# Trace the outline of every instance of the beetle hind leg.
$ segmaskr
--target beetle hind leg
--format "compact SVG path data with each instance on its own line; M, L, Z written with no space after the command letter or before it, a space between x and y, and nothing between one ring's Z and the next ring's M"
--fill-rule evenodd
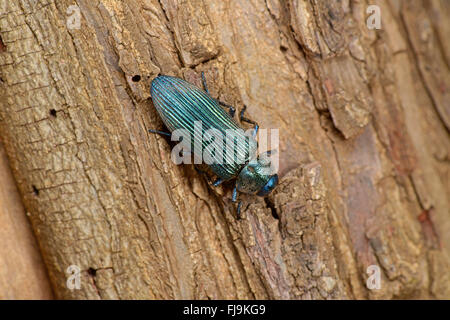
M228 108L228 111L231 117L234 117L236 109L232 106L225 103L217 99L214 99L222 106ZM206 93L210 96L211 96L207 86L207 83L205 75L203 71L202 70L201 74L203 86Z
M167 136L171 137L171 133L158 130L148 129L148 132L157 134L165 136Z
M206 78L204 72L202 71L201 73L202 81L204 89L208 95L210 95L207 85Z

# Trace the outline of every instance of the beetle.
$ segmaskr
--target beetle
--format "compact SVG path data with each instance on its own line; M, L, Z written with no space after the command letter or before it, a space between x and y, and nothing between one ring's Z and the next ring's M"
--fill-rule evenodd
M201 72L204 91L183 79L166 75L160 75L153 79L151 86L151 97L154 105L161 119L170 132L149 129L149 132L169 136L174 130L181 129L187 130L191 137L190 141L184 141L194 149L194 154L203 153L209 144L201 140L201 150L196 150L195 146L196 140L200 138L194 134L194 125L195 121L201 121L202 125L201 129L202 137L208 129L218 130L224 137L230 129L234 131L238 142L232 161L221 162L219 161L208 164L214 174L218 177L212 186L219 186L222 182L234 179L236 180L232 195L232 201L236 203L238 192L257 195L263 197L267 196L276 186L278 182L278 175L269 170L271 163L269 158L271 150L257 156L257 143L255 138L259 128L258 123L243 116L247 106L244 106L240 114L240 121L252 124L254 128L251 136L244 134L244 129L233 119L236 111L234 107L211 97L209 93L204 73ZM237 209L237 216L239 219L242 201L239 201ZM215 141L209 142L218 148L224 148ZM230 151L222 149L225 153ZM222 107L228 108L227 112ZM237 161L236 155L241 161Z

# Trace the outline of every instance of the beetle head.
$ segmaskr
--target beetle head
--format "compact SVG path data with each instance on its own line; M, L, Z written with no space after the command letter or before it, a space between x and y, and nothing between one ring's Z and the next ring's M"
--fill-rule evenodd
M269 157L263 156L257 158L250 161L241 171L237 179L237 189L242 192L252 194L256 194L263 197L269 194L276 186L278 182L278 175L274 174Z

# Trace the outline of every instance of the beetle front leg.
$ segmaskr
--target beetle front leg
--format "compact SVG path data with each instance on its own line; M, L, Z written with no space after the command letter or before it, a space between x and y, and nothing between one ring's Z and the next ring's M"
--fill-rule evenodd
M244 106L240 113L240 121L242 122L246 122L254 125L253 137L256 137L259 127L258 123L256 121L249 119L245 117L244 118L244 114L246 110L247 106L245 104Z

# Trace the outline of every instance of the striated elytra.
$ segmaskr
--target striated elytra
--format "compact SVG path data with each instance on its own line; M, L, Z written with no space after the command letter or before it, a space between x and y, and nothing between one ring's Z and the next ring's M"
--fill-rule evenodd
M257 156L257 143L255 139L258 128L258 124L244 116L245 106L240 114L240 120L255 125L251 135L245 134L243 128L233 119L235 111L233 107L211 97L208 91L204 75L202 72L204 91L182 79L164 75L157 76L151 83L151 95L153 103L164 124L171 133L154 130L149 130L150 132L170 136L175 130L183 130L190 135L188 141L181 141L197 156L202 157L207 150L216 150L211 153L211 158L208 164L218 178L212 185L217 186L227 180L235 179L236 183L233 192L232 201L236 202L238 192L253 194L264 197L270 193L276 186L278 182L278 175L271 172L270 167L269 151ZM211 131L215 133L214 139L204 139ZM225 141L231 142L233 149L227 148ZM240 213L241 202L239 202L237 209L237 217ZM221 106L228 108L227 113Z

